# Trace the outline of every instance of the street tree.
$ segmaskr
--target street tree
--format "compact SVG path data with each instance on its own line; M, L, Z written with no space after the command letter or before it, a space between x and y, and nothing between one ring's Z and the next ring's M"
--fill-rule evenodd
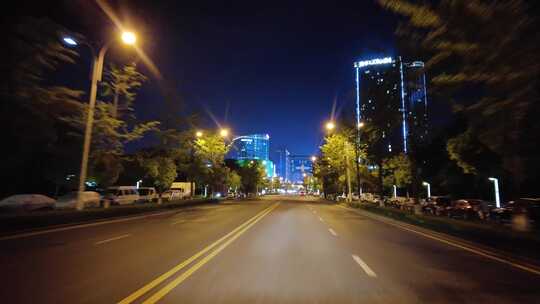
M105 98L112 98L112 105L111 114L113 118L116 118L123 113L132 113L132 106L136 96L136 90L139 89L147 78L137 70L136 63L132 62L121 67L113 63L104 71L104 80L101 84L102 88L102 96Z
M170 188L170 187L177 177L176 166L174 162L171 158L164 156L156 156L151 158L145 159L142 162L143 166L147 171L147 176L152 182L158 192L161 193L165 190Z
M229 173L229 169L225 166L224 161L225 156L230 148L225 143L223 137L218 134L205 134L204 136L200 137L195 140L195 156L199 158L206 167L204 174L205 178L205 183L209 185L212 193L219 191L225 185L226 179Z
M242 182L241 177L238 173L234 171L230 171L227 181L228 187L235 193L239 192L238 191L242 186Z
M243 161L240 165L238 170L238 174L240 175L242 183L242 191L247 194L256 194L265 183L266 175L264 169L264 167L260 161L256 160L252 160L248 161Z
M393 184L400 188L406 188L411 185L412 181L411 166L411 162L409 158L406 154L402 153L383 160L384 186L388 187L392 187Z
M352 179L352 171L355 166L354 160L355 156L354 147L347 135L340 133L332 134L325 137L325 142L321 149L322 157L325 161L333 173L337 174L337 181L339 182L340 188L345 189L346 187L347 170L351 170L349 173ZM324 172L326 171L319 171Z

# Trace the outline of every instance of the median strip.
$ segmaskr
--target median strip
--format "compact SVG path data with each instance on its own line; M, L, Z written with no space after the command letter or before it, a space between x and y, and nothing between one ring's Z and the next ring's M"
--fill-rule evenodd
M247 227L252 223L254 223L277 207L279 202L260 212L227 234L189 258L171 269L136 291L119 302L119 304L127 304L133 302L181 270L229 238L234 236L238 233L243 233L243 229Z

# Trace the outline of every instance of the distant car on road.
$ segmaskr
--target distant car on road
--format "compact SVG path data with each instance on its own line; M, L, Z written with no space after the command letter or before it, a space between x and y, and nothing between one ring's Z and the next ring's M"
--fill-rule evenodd
M135 186L116 186L114 187L109 187L106 192L102 200L103 202L108 202L112 205L116 205L133 204L139 200L139 195Z
M153 187L140 187L137 189L139 196L139 202L146 203L152 202L156 200L157 200L157 193L155 188Z
M489 202L478 199L460 199L452 202L452 206L448 209L448 217L456 217L466 219L476 219L485 220L489 218L491 208L491 204Z
M0 210L11 211L28 211L48 209L54 209L55 200L47 196L39 194L20 194L10 196L0 201Z
M55 208L76 208L77 201L78 197L78 192L74 191L60 197L59 197L55 203ZM101 196L98 192L90 191L84 191L81 195L82 200L85 208L88 207L99 207L100 203Z
M451 201L449 197L445 196L430 196L425 202L422 207L423 212L429 214L439 216L448 214L447 213L448 209L451 205Z

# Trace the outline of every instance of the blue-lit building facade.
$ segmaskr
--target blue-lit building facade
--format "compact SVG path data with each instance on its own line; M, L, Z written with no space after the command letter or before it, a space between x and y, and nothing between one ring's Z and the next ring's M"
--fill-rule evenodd
M268 134L252 134L250 135L243 135L234 138L230 155L235 159L242 162L246 161L255 160L261 161L261 162L265 167L268 177L272 177L275 176L275 170L274 163L269 159L270 137Z
M401 57L387 57L377 59L355 62L356 104L356 113L357 123L364 122L375 124L383 129L382 136L385 150L390 154L401 153L407 153L410 148L410 141L412 137L419 142L427 140L428 130L427 100L425 76L423 70L424 64L418 61L410 63L403 63Z
M300 184L304 182L304 176L311 175L313 174L313 163L310 156L306 155L289 155L289 168L290 182Z

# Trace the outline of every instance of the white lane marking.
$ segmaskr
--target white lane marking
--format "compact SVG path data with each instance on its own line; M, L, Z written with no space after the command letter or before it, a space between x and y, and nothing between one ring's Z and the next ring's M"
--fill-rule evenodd
M171 225L174 225L185 222L187 220L183 219L180 219L182 220L178 220L176 221L171 223Z
M337 237L338 236L336 232L331 228L328 229L331 234Z
M95 243L95 245L99 245L113 241L125 238L131 236L131 234L127 234L119 236L104 240L100 241Z
M318 217L321 222L324 222L323 218L319 216L320 217Z
M377 277L376 273L358 256L356 255L352 255L353 260L363 269L368 276L373 277Z

